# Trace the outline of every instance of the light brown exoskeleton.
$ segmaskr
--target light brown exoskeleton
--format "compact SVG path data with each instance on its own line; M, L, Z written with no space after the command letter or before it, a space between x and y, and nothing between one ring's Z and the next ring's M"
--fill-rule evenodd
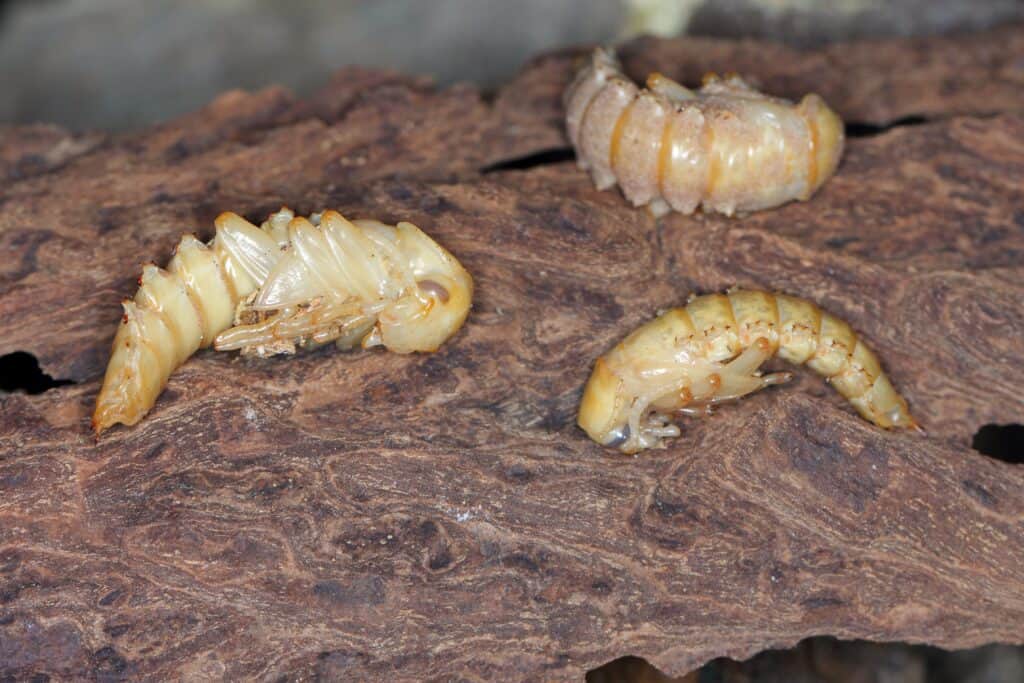
M806 95L799 104L761 94L735 75L722 79L708 75L701 89L693 91L660 74L651 74L644 89L627 79L612 53L599 48L565 93L568 136L576 150L579 165L590 172L598 189L605 190L617 183L634 206L647 206L656 217L673 210L689 214L700 208L729 215L773 207L792 200L806 200L835 172L843 149L843 123L817 94Z
M798 298L761 291L734 290L727 293L694 297L685 307L671 309L637 329L597 362L586 386L578 414L578 423L595 442L631 453L662 445L664 439L679 436L679 428L669 422L672 415L706 413L710 406L789 380L789 373L762 374L758 368L774 354L795 364L804 364L824 376L868 420L883 428L917 428L902 397L896 392L873 352L862 342L848 324L820 310L814 303Z
M208 245L190 235L183 236L166 271L151 263L144 267L136 296L123 302L124 312L92 420L96 435L116 423L135 424L151 409L172 372L200 348L233 349L260 356L294 352L296 348L334 342L341 348L382 346L397 353L432 352L460 328L469 312L474 285L470 276L451 254L411 223L389 226L373 220L349 221L333 210L304 219L283 208L258 227L230 212L216 218L216 235Z

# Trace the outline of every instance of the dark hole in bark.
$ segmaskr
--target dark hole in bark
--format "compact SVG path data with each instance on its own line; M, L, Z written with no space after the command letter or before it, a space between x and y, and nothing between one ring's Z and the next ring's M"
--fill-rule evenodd
M500 161L481 168L481 174L487 174L501 171L516 170L526 170L540 166L549 165L575 160L575 151L571 148L554 148L521 157Z
M844 641L828 636L806 638L792 648L762 651L742 662L723 657L711 660L698 669L673 679L642 658L632 656L620 657L586 673L586 683L769 683L808 682L836 683L850 681L927 681L931 683L964 683L968 681L1018 681L1024 664L1024 647L994 644L973 649L948 651L929 646L896 642L876 643L861 641Z
M23 351L17 351L0 357L0 391L7 392L23 391L28 394L39 394L54 388L76 383L72 380L62 379L55 379L41 370L37 358L33 355Z
M1024 463L1024 424L987 424L981 427L975 434L972 441L972 447L983 454L1009 463L1018 464Z
M894 128L919 125L926 123L928 120L925 116L911 115L890 122L886 124L877 124L850 122L845 123L845 133L847 137L852 138L872 137L888 131Z
M671 678L642 658L634 656L624 656L607 663L586 673L585 678L586 683L673 683L677 681L684 681L695 680L692 675L689 679L685 678Z

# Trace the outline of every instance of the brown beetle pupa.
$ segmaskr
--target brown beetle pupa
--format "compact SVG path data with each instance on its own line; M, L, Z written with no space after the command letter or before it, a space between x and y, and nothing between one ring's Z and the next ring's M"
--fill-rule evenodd
M146 264L135 299L125 300L123 322L115 337L112 353L92 421L97 434L116 423L135 424L150 410L174 370L200 348L212 345L219 350L237 349L260 356L293 351L298 347L334 342L341 348L382 346L399 353L433 351L461 327L470 309L473 287L472 279L452 255L409 222L391 226L368 220L348 221L334 210L300 219L284 208L258 228L231 212L216 218L216 236L207 246L191 235L183 236L167 269Z
M651 74L644 89L640 89L623 74L620 65L611 53L598 48L567 90L565 95L567 130L581 168L589 170L598 189L605 190L618 183L624 195L636 206L648 206L657 217L673 209L688 215L698 208L728 214L771 208L793 200L807 200L836 170L843 147L843 124L837 115L815 94L806 95L799 104L762 94L734 75L723 80L709 75L701 89L694 92L658 73Z
M671 309L637 329L597 362L585 389L578 415L578 423L595 442L631 453L661 445L664 439L680 435L679 428L668 421L672 414L702 414L713 404L736 399L764 387L789 380L789 373L761 375L760 366L774 355L797 364L804 364L824 376L866 419L883 428L917 428L902 397L894 389L874 354L848 325L803 299L760 291L733 290L727 293L694 297L685 307Z

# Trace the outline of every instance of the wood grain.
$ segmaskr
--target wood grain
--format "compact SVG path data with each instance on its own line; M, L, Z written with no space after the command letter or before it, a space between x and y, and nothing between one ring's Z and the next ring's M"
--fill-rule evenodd
M984 423L1020 421L1024 413L1024 203L1024 28L977 36L843 45L806 53L748 42L643 40L622 49L630 74L653 68L687 79L708 69L737 70L786 95L818 90L849 120L883 124L913 115L935 119L852 138L838 175L811 201L741 218L674 216L657 223L613 192L598 193L571 161L527 167L534 155L565 147L559 100L580 49L539 57L492 99L465 85L443 90L398 74L349 68L307 101L279 89L228 93L193 115L128 136L74 135L54 128L6 129L0 143L0 353L35 353L46 373L79 382L38 395L0 395L0 678L310 680L580 680L584 671L622 655L643 656L668 674L681 674L718 655L739 658L816 634L968 647L992 641L1023 642L1024 621L1024 470L970 451L970 436ZM203 351L178 371L146 421L93 442L87 425L120 311L144 260L165 261L182 231L210 237L213 216L229 208L256 220L284 203L302 213L330 206L350 215L412 220L452 251L475 276L478 297L465 329L431 357L322 351L266 361ZM807 296L848 321L871 342L929 435L881 432L860 419L818 380L802 372L796 384L765 391L704 420L690 420L672 447L631 459L596 447L572 423L592 360L659 309L737 283Z

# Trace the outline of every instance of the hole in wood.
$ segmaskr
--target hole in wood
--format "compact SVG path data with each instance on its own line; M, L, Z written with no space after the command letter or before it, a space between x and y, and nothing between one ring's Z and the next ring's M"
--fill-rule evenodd
M626 656L616 659L586 673L585 678L586 683L697 683L699 679L699 671L675 678L668 676L642 658L633 656Z
M15 392L20 391L30 394L39 394L54 388L76 383L72 380L62 379L55 379L41 370L38 360L35 356L22 350L0 356L0 391L7 392Z
M737 661L724 657L711 660L699 669L677 678L668 676L642 658L631 656L621 657L586 673L585 682L590 683L846 683L856 681L898 681L902 683L946 683L1024 681L1024 646L993 644L967 650L943 650L935 647L897 642L877 643L862 641L844 641L828 636L806 638L790 649L765 650L744 661Z
M501 161L491 164L481 169L481 175L502 171L515 170L526 170L541 166L562 163L576 159L573 148L553 148L524 156Z
M975 434L972 441L972 447L983 454L1009 463L1018 464L1024 463L1024 424L987 424L981 427Z
M874 137L895 128L919 125L926 123L929 120L923 116L913 115L897 119L886 124L877 124L850 122L846 123L845 128L845 133L847 137L851 138Z

